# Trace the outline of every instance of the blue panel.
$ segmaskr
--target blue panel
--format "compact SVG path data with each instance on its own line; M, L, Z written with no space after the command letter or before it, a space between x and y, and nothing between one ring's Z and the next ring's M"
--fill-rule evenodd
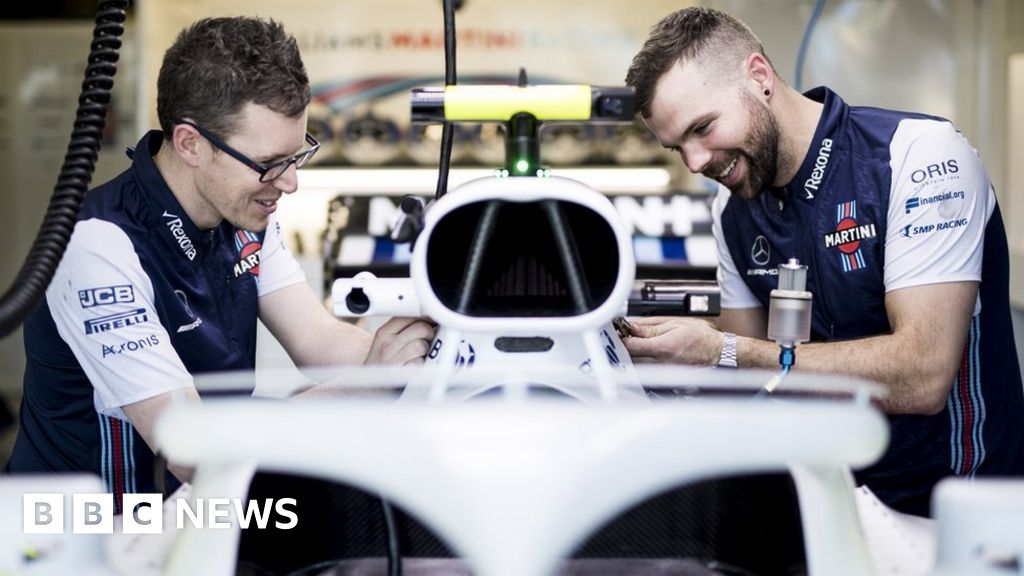
M679 237L667 237L661 239L662 253L666 261L686 262L687 256L684 239Z

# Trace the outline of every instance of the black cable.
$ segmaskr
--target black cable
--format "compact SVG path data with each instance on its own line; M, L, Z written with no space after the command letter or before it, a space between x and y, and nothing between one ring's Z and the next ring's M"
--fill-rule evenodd
M402 572L401 559L401 550L399 534L395 518L394 511L389 502L386 498L380 497L381 509L387 532L387 572L388 576L400 576Z
M453 0L443 0L445 47L445 86L453 86L457 83L456 60L456 42L454 9ZM447 184L450 167L454 133L452 122L445 121L443 124L438 179L435 197L439 199L447 192Z
M73 130L58 180L42 223L27 257L13 283L0 299L0 338L5 337L15 330L42 299L67 246L91 180L100 147L121 43L128 0L98 0L94 33L85 73Z

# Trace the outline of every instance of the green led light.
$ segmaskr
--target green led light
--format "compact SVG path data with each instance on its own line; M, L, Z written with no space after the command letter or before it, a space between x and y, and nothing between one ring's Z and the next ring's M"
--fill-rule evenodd
M515 169L518 174L526 174L530 167L529 161L525 159L521 159L516 161L515 165Z

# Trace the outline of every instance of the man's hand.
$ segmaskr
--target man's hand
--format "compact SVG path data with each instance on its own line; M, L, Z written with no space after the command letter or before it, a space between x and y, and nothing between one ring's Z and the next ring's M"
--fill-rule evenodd
M411 365L422 364L427 353L435 331L434 326L423 320L415 318L400 318L396 317L389 320L376 331L364 364L378 364Z
M716 365L721 354L722 334L708 320L694 318L660 317L631 318L632 336L625 339L624 343L634 362L670 362L697 365Z

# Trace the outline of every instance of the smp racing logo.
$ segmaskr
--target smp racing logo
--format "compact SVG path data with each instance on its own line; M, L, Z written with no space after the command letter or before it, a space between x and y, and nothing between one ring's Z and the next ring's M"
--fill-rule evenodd
M234 277L237 278L247 272L258 277L259 270L261 247L261 240L256 234L245 230L237 230L235 234L235 246L239 253L240 259L234 266Z
M185 256L191 261L195 259L197 252L190 237L184 229L182 220L179 216L163 211L163 218L168 219L165 223Z
M929 235L934 232L955 229L965 226L969 223L969 218L961 218L932 224L928 224L919 226L907 225L901 231L902 237L910 238L921 235Z
M833 141L829 137L822 140L815 163L810 176L805 182L804 187L807 201L813 199L823 179L831 154L833 147Z
M856 200L839 204L836 208L836 230L824 236L825 248L839 247L841 264L844 272L866 268L866 263L860 245L862 240L877 236L875 224L859 225L856 220Z

